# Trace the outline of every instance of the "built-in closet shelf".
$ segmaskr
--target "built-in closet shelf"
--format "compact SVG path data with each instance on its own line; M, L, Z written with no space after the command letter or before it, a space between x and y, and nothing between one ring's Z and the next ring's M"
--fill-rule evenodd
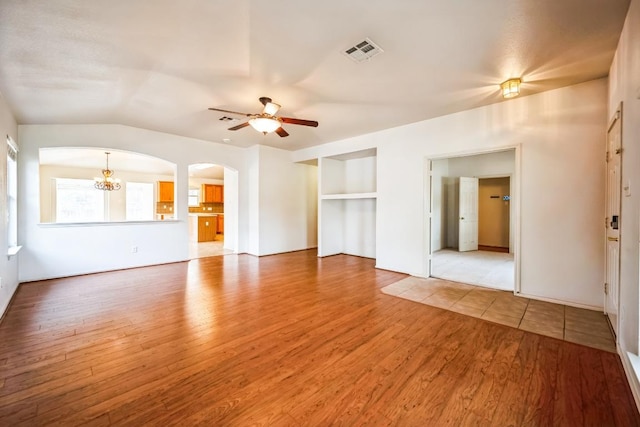
M358 199L373 199L377 198L377 192L368 192L366 193L350 193L334 194L330 194L322 195L321 198L323 200L335 200Z

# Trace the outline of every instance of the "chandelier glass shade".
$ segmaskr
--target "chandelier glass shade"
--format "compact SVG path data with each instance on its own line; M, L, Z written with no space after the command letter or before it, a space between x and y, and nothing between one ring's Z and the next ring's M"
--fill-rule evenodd
M273 132L281 127L281 122L276 118L272 116L268 115L259 115L254 117L249 120L249 124L256 130L265 134Z
M109 152L105 152L106 156L106 168L101 171L103 177L95 177L94 180L95 180L94 187L97 189L105 191L111 191L118 190L121 188L120 179L114 179L113 176L114 171L110 170L108 160Z

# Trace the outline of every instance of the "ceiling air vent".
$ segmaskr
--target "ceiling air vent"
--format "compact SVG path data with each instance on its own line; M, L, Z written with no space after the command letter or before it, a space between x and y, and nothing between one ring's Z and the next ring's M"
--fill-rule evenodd
M345 55L350 58L354 61L359 63L369 59L384 51L381 48L368 38L365 38L362 42L358 43L344 51Z

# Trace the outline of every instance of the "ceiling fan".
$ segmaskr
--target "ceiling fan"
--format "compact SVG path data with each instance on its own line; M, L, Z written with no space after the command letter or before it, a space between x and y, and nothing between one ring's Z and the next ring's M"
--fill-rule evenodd
M262 113L251 114L215 108L209 108L209 110L235 114L250 117L247 122L234 126L228 129L232 131L238 130L250 125L251 127L264 134L275 132L281 137L285 137L289 135L282 127L283 123L307 126L315 127L319 126L317 121L306 120L286 117L280 117L275 115L281 107L280 105L272 102L271 98L267 97L260 97L259 100L264 106Z

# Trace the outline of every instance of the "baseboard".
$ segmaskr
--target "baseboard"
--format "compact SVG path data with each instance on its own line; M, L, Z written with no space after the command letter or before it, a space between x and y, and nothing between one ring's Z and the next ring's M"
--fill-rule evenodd
M640 369L640 357L636 355L623 350L622 350L618 344L617 350L622 362L625 373L637 408L640 410L640 382L637 373Z
M18 283L7 303L2 309L0 312L0 324L1 324L5 317L7 312L8 312L10 307L14 300L15 296L17 293L18 289L21 285L21 283Z
M542 297L534 295L530 295L525 293L520 292L516 292L514 295L527 298L534 300L549 302L573 307L587 309L602 312L604 312L604 308L601 306L595 306L557 299L551 298Z

